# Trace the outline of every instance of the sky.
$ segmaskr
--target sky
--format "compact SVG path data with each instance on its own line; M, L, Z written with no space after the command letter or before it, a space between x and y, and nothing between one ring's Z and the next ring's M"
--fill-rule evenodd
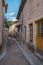
M5 0L6 3L8 3L7 13L5 15L8 20L13 20L14 21L17 16L18 12L21 2L21 0Z

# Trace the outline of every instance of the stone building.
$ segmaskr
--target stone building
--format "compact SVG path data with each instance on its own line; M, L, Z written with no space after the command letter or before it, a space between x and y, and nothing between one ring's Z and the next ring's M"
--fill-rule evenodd
M5 34L4 29L5 17L5 13L7 12L7 8L8 4L7 3L6 4L4 0L0 0L0 59L3 58L1 57L5 55L3 54L5 49L5 43L6 45L5 40Z
M22 5L21 5L22 7L20 7L20 10L19 9L18 16L20 17L18 18L20 22L22 22L22 32L21 35L22 35L22 38L26 42L25 44L27 45L27 47L28 47L32 49L33 48L35 50L35 53L36 51L41 55L43 56L43 0L38 0L36 1L36 0L26 0L26 2L25 5L23 5L24 3L22 3ZM20 21L20 19L22 19L22 21ZM20 15L19 15L19 12L20 12ZM22 12L22 15L21 15ZM25 0L24 1L25 2ZM21 10L21 9L23 9ZM23 7L23 8L22 7Z

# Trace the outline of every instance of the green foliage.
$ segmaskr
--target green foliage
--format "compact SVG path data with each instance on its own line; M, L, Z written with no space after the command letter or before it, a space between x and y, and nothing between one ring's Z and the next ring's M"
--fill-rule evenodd
M12 22L8 21L5 23L5 27L8 28L10 27L11 23Z

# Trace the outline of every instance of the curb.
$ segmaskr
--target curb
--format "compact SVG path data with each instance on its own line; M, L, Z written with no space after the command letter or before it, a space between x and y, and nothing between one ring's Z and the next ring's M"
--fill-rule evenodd
M6 55L6 53L2 53L4 54L0 55L0 60L4 58Z
M43 61L43 56L42 56L36 52L35 55L37 57L41 60Z

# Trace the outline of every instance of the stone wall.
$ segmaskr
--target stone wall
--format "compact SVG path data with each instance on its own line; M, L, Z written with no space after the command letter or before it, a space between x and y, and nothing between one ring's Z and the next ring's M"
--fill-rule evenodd
M29 32L30 34L29 29L29 24L32 23L33 23L33 44L36 45L36 25L35 21L41 19L39 18L43 18L43 0L36 0L38 1L34 0L27 0L25 5L23 9L23 33L22 34L24 35L22 35L25 40L25 35L24 26L26 26L26 42L29 42L30 37L29 36Z

